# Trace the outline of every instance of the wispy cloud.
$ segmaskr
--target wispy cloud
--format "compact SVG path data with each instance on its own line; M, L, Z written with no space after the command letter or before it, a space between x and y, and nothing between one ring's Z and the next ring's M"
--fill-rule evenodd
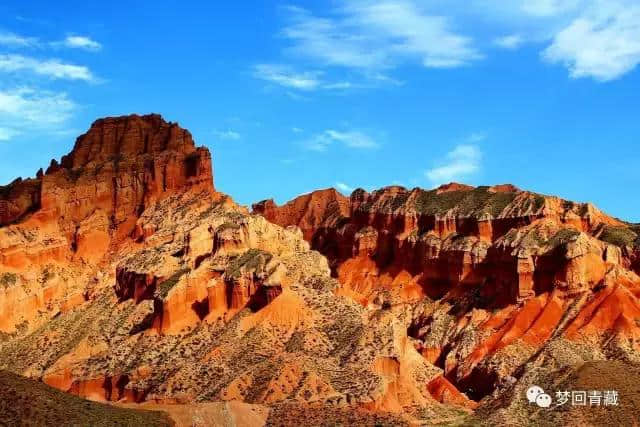
M360 131L346 131L344 132L330 129L315 135L303 143L306 148L310 150L322 152L327 150L329 146L338 143L350 148L363 149L375 149L380 145L371 137Z
M526 43L539 49L544 61L566 67L571 78L591 78L597 81L609 81L620 77L635 69L640 62L640 5L637 0L514 0L507 2L500 0L450 0L446 2L422 2L418 0L353 0L335 2L336 6L323 13L293 6L285 8L287 20L279 34L287 43L283 50L284 57L333 76L342 71L356 74L355 87L373 87L386 82L381 79L374 79L376 75L388 77L387 82L393 82L392 71L399 66L417 64L430 68L451 68L472 65L485 57L476 40L485 39L487 34L478 32L478 28L491 28L494 34L488 34L494 45L504 49L516 49ZM322 87L319 76L315 74L314 90ZM338 82L325 84L329 87L342 85Z
M19 131L13 129L2 127L0 127L0 141L7 141L19 134Z
M342 182L336 182L335 185L338 190L344 193L348 193L349 194L351 193L356 189L351 186Z
M516 34L512 34L514 35L509 35L501 37L494 39L494 44L499 47L506 49L515 49L519 47L523 44L524 40L521 35Z
M635 68L640 62L640 4L631 5L613 0L608 3L597 1L595 6L576 18L566 27L557 33L553 38L552 42L542 53L542 57L549 62L561 64L568 68L569 74L572 78L590 77L600 81L609 81L620 77Z
M88 67L74 64L65 63L57 59L50 59L42 60L31 57L28 57L16 54L0 54L0 72L12 73L29 72L54 79L61 79L91 81L97 80Z
M321 73L317 72L296 72L287 66L274 64L259 64L254 67L254 77L277 84L281 86L302 90L313 90L319 87L321 84L319 77Z
M425 175L433 185L437 185L466 178L480 170L481 165L482 153L478 146L465 144L456 146L453 150L448 153L446 157L440 165L425 172Z
M32 133L42 131L62 131L72 114L78 108L65 92L55 92L24 87L17 89L0 91L0 139L8 140L18 135L28 132Z
M292 127L291 130L292 132L297 133L302 133L304 130L302 128L296 127Z
M55 87L54 80L64 80L95 83L100 81L87 66L74 64L55 58L41 58L48 48L72 48L98 51L102 45L88 37L73 35L69 35L63 41L53 42L5 31L0 33L0 45L14 50L20 53L0 53L0 75L6 75L1 78L12 83L0 85L0 141L8 141L20 136L46 133L49 137L65 136L71 128L68 123L79 107L64 91L46 89L46 87ZM21 53L29 48L38 48L27 56Z
M530 15L540 17L549 17L565 13L574 9L585 2L582 0L519 0L520 2L522 11Z
M61 44L69 48L74 48L81 49L89 51L98 51L102 49L102 45L98 42L88 37L84 36L72 35L68 35Z
M212 132L216 135L216 137L223 140L237 140L241 139L241 135L237 132L232 130L216 130Z
M20 35L10 32L0 32L0 45L15 48L25 48L34 47L38 45L39 43L38 39L34 37L28 37Z
M288 51L298 56L308 58L323 65L353 68L364 70L387 69L408 62L416 62L430 68L448 68L462 66L482 58L481 54L474 48L472 38L456 33L446 17L428 14L416 1L404 0L389 0L380 2L360 1L350 2L332 12L329 16L319 17L304 9L297 7L289 7L290 21L281 34L292 43Z
M534 41L541 48L541 58L546 62L563 66L568 69L570 78L589 78L602 82L613 80L621 77L637 67L640 62L640 4L635 0L515 0L508 2L493 0L481 2L489 6L477 11L485 14L490 19L503 19L502 24L506 28L518 28L520 40L504 37L496 40L502 47L509 48L524 41Z
M316 70L312 71L297 71L291 66L280 64L259 64L254 67L254 77L286 88L304 91L312 91L321 89L328 90L344 90L356 87L353 83L346 81L329 82L323 79L324 72ZM288 92L293 99L302 99L301 96L293 92Z

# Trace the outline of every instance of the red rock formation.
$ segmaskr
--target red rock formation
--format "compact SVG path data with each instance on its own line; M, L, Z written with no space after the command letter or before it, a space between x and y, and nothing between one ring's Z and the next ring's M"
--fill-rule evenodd
M133 115L96 120L87 133L78 138L72 151L59 162L53 160L45 175L29 180L15 182L0 190L0 226L16 220L27 213L41 209L49 219L62 219L77 225L97 209L104 211L114 227L124 226L126 232L130 231L131 223L149 203L188 188L199 187L213 190L211 159L208 149L202 147L196 148L190 133L174 123L165 122L160 115ZM73 239L74 225L68 225L69 236Z
M41 193L41 180L39 178L23 180L19 178L6 186L0 186L0 226L2 226L17 221L27 214L36 210L40 207Z
M29 301L17 315L0 315L0 330L13 331L15 326L23 321L31 322L43 311L53 313L77 305L85 291L84 283L92 273L85 265L97 265L104 260L107 252L134 232L137 220L147 206L168 197L191 191L214 193L210 153L205 147L195 147L191 134L174 123L165 122L159 115L133 115L96 120L87 133L78 138L72 151L59 162L53 160L45 175L40 170L36 178L16 181L0 189L0 276L24 278L25 283L35 276L46 275L52 265L74 270L75 279L70 287L60 279L50 286L56 298L39 298L43 288L39 285L27 290L19 286L15 289L0 289L0 313L13 313L9 306ZM133 277L118 277L118 282L140 281ZM143 291L138 285L134 298L140 298Z
M586 359L640 361L640 295L638 227L610 218L589 204L579 204L527 192L508 184L476 188L453 182L431 191L394 186L370 193L358 189L348 198L331 189L305 195L279 208L271 199L254 205L254 216L214 190L209 152L195 147L189 132L154 115L101 119L77 140L73 151L35 178L0 188L0 367L36 377L66 392L97 400L183 402L218 399L252 401L268 405L294 402L302 407L349 408L364 412L400 414L413 424L425 423L425 415L451 404L470 410L499 395L513 396L503 388L530 380L531 365L544 370L551 360L562 369Z
M253 205L254 212L262 215L270 221L276 224L283 225L297 225L302 231L305 239L310 240L312 235L319 227L337 223L342 218L349 215L349 203L348 199L334 189L327 189L325 190L319 190L299 197L281 207L277 207L273 200L266 200Z
M340 202L340 211L328 203L318 203L337 193L326 190L302 196L279 208L270 200L254 205L254 212L262 214L271 221L283 226L295 225L303 228L305 237L313 247L328 257L335 272L346 269L345 262L351 258L365 256L375 261L377 272L371 272L376 277L387 271L394 272L406 271L413 276L419 276L427 294L437 296L460 284L487 284L495 294L504 294L501 304L512 302L548 288L551 281L579 282L581 277L589 274L597 276L585 281L592 283L603 276L603 264L597 261L605 249L591 251L592 262L577 264L549 265L559 258L554 255L528 254L529 248L543 246L532 235L526 243L509 232L531 226L531 234L539 234L538 225L548 220L553 230L545 229L539 239L546 240L549 246L560 244L563 227L594 234L602 224L619 225L618 221L603 214L591 205L573 203L522 191L509 184L475 188L453 183L431 191L416 189L409 191L401 187L388 187L370 194L356 189L348 202ZM559 234L554 242L550 233ZM363 287L361 279L357 285Z
M213 183L210 153L205 147L196 148L189 132L172 123L165 122L159 115L134 116L100 119L93 123L89 131L78 138L72 152L62 158L59 168L51 168L43 178L42 189L42 209L52 218L64 218L77 223L88 217L94 210L99 209L106 213L113 227L125 234L131 232L137 216L152 202L190 188L203 188L213 191Z
M428 360L442 368L446 379L430 383L432 395L449 394L455 402L457 389L452 383L477 399L490 393L499 382L516 373L517 366L504 352L520 352L520 364L552 340L562 338L612 351L612 346L623 352L636 352L640 345L638 277L628 270L638 262L632 245L638 234L632 227L604 214L590 204L580 204L524 191L509 184L475 188L453 183L431 191L390 187L370 193L357 189L349 200L348 213L325 222L326 213L314 211L315 222L302 221L312 247L327 256L341 286L336 292L350 297L364 305L390 309L396 304L419 304L428 297L438 302L427 315L414 317L409 334L418 340L417 347ZM305 212L304 203L315 198L312 194L303 196L279 208L271 203L265 217L283 226L300 225L300 216L286 214L296 205L296 212ZM449 331L440 337L435 329L440 322L447 322L436 330ZM612 334L617 339L607 342L604 337ZM253 212L263 213L259 203Z

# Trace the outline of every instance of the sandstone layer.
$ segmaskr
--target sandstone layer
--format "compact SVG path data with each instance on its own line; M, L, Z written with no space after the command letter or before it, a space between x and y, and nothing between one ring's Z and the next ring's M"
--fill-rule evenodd
M394 186L368 193L363 190L354 190L347 202L327 189L303 196L279 207L269 201L254 204L253 211L280 225L308 227L306 235L312 247L326 256L339 285L336 294L348 296L370 310L385 309L409 317L408 333L416 349L430 362L444 371L444 378L472 399L484 402L500 398L532 367L546 364L557 369L580 366L583 362L618 360L633 364L640 363L640 279L637 275L637 255L640 245L638 226L609 217L590 204L577 203L521 190L511 185L478 188L452 183L430 191ZM317 210L336 199L341 199L340 209ZM305 218L306 211L314 211L312 222ZM313 201L312 208L305 205L306 201Z
M354 418L403 423L418 419L423 408L455 418L464 416L476 405L443 378L443 371L421 356L407 333L407 320L385 311L371 311L347 297L335 294L339 287L324 256L311 249L299 227L283 228L249 212L213 188L209 151L195 146L188 132L154 115L99 119L76 143L73 151L32 180L16 182L9 193L12 206L28 206L18 188L23 182L37 182L33 205L4 223L0 248L0 368L40 380L63 391L93 400L132 404L143 402L160 407L179 404L206 412L202 404L213 401L244 402L271 408L270 420L302 412L318 422L329 415L339 424ZM314 212L345 212L346 199L333 191L333 200L298 218L310 231L315 225Z
M430 191L390 187L370 193L358 189L349 198L332 189L310 193L280 207L270 200L255 205L253 213L214 189L210 152L195 145L189 132L154 115L99 119L76 142L73 151L31 179L17 180L0 189L0 369L29 377L76 396L121 405L165 410L185 424L197 419L277 425L365 425L517 423L536 415L535 408L523 404L523 390L531 383L566 385L610 361L633 375L640 360L640 295L638 227L607 216L594 206L526 192L510 185L478 188L455 183ZM623 426L631 417L623 406L618 418Z

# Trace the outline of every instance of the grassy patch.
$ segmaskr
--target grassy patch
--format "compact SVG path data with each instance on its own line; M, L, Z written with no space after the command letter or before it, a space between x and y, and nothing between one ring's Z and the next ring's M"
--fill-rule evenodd
M620 247L633 246L637 241L639 236L632 228L623 226L605 226L602 232L598 238L603 241Z
M489 191L489 187L479 187L471 190L462 190L445 192L438 194L436 190L426 191L421 191L416 200L415 207L417 212L430 215L441 214L456 207L462 215L466 215L487 213L495 217L499 215L516 197L516 193L508 192L493 192Z
M186 268L178 271L168 278L159 284L155 292L155 296L164 299L168 294L173 287L178 283L182 276L188 273L191 269Z
M230 278L237 278L241 276L242 270L248 271L257 270L265 266L271 260L272 256L270 253L257 249L250 249L232 261L231 262L225 271L225 275Z
M567 228L565 229L561 229L546 243L550 246L554 248L565 244L571 241L581 233L575 229Z
M17 275L14 273L9 273L7 272L0 275L0 286L4 287L5 289L11 287L15 285L17 281Z
M217 228L217 231L220 232L230 229L236 230L241 228L242 227L238 224L232 222L226 221Z
M114 406L90 401L62 392L37 381L25 378L7 371L0 371L0 411L3 425L38 425L117 426L133 425L156 426L169 426L173 424L168 415L163 412L119 408Z

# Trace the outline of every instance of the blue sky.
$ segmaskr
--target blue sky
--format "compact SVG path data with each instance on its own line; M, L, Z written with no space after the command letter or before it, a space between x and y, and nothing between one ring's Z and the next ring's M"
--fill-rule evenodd
M77 135L85 131L95 118L111 115L157 112L191 130L198 144L209 146L213 153L216 187L245 204L273 196L279 203L310 190L334 186L347 193L357 187L372 189L392 184L429 188L454 180L476 185L510 183L526 189L594 203L612 215L639 222L640 99L640 5L634 0L500 0L403 0L310 2L179 2L175 1L98 3L69 1L64 8L49 1L7 1L0 4L0 182L7 183L17 176L27 177L70 150Z

